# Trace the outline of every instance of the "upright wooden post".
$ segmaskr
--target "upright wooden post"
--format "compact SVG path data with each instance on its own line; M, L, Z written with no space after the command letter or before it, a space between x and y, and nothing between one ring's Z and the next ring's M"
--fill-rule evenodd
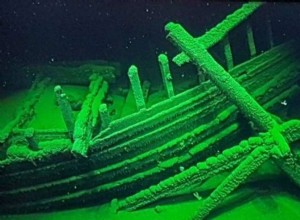
M164 87L167 93L169 99L170 98L174 96L174 91L172 81L172 77L169 66L169 62L168 57L164 54L160 54L158 57L159 65L162 76Z
M62 113L63 118L69 133L69 135L72 139L73 138L74 126L74 118L71 106L68 100L66 95L63 91L61 87L62 86L56 85L58 86L55 86L54 90L58 104Z
M271 48L275 47L274 46L274 43L272 29L271 18L270 20L269 14L267 14L266 23L267 27L267 31L270 47Z
M233 58L230 44L228 35L226 35L223 40L224 52L225 57L227 66L227 70L228 70L232 69L234 65L233 60Z
M129 67L128 74L131 84L131 85L133 92L136 103L137 109L140 110L144 108L146 108L145 102L142 89L141 86L140 80L138 74L138 70L136 66L133 65Z
M256 49L253 33L252 27L250 23L251 22L247 22L247 40L250 53L251 58L255 56L257 52Z
M107 110L107 105L105 104L101 104L99 107L99 112L101 120L101 127L103 130L106 129L109 125L111 121L111 119L109 115L108 108Z

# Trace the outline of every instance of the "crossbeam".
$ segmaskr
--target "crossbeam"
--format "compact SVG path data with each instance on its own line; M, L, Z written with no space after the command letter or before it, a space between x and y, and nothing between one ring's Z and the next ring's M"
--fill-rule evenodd
M216 26L211 29L203 35L195 39L197 44L201 44L206 49L208 49L213 46L219 42L232 30L237 26L247 19L250 16L259 8L265 3L262 2L251 2L244 4L241 8L233 12L233 13L229 15L221 22ZM188 55L183 52L181 52L181 53L174 57L173 60L176 64L180 66L184 64L185 63L190 62L190 59Z

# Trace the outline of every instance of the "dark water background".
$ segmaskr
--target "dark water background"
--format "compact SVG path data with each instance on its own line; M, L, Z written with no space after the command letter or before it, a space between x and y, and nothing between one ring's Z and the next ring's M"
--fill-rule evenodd
M36 63L52 63L58 61L64 61L98 59L120 62L126 68L131 64L136 64L148 78L158 76L157 59L157 54L167 51L173 56L178 51L165 38L164 25L170 21L179 22L195 36L201 35L221 21L226 16L241 6L243 2L217 1L193 1L189 0L175 1L170 0L162 1L131 0L127 1L123 0L100 1L82 0L3 0L0 4L0 74L1 81L9 79L11 64L26 65ZM294 2L282 3L267 3L273 18L273 25L278 26L277 30L282 30L279 37L287 38L293 36L297 36L299 32L300 10L300 4ZM11 82L6 82L7 86Z

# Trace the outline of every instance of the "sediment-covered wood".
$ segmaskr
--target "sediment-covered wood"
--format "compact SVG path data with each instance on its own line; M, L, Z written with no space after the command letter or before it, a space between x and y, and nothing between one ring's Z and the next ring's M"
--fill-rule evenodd
M184 29L181 25L173 23L166 24L166 29L169 33L168 32L168 36L171 40L173 42L193 60L197 66L201 67L210 78L213 82L222 92L225 95L235 104L239 107L239 110L259 127L264 131L267 131L275 126L275 123L271 116L270 116L248 92L219 64L215 61L202 44L195 44L195 39L188 33Z
M273 65L274 70L278 70L283 69L287 66L289 62L293 62L293 61L288 59L285 61L278 61L280 60L284 58L285 57L281 57L279 60L278 56L277 59L273 59L272 63L273 62L275 62L278 64ZM253 66L253 69L249 68L249 72L248 70L246 75L245 73L243 76L243 78L253 76L255 75L255 70ZM270 65L267 65L270 69L269 73L270 73L269 77L270 77L265 79L266 81L270 80L271 77L272 78L272 73L273 75L272 68L271 69ZM127 134L128 138L131 137L133 132L132 133L128 132L131 130L129 128L125 133ZM255 62L256 66L260 67L259 68L258 71L259 71L264 68L263 67L261 64L260 66L258 62ZM288 83L287 85L284 85L285 81L283 80L277 82L283 82L281 83L284 84L279 86L286 86L287 89L289 87ZM165 114L162 116L166 117L171 115L170 112L165 112L169 114ZM276 57L276 54L278 53L273 54L273 56L269 56L267 52L265 55L266 55L269 57ZM209 92L207 95L207 97L213 98ZM292 75L289 79L287 75L286 81L287 80L292 79ZM117 135L112 135L112 137L117 137L118 135L118 133L115 134ZM22 168L26 168L26 166L22 167L21 165L20 170L22 170ZM158 110L161 111L161 109L154 108L154 110ZM138 124L136 127L138 128L142 124ZM126 120L125 121L126 117L124 120L124 121L130 123L130 121ZM123 120L119 120L118 122L123 123ZM148 123L144 125L143 129L144 127L149 125ZM256 80L255 81L254 79L253 84L256 84ZM199 90L193 91L197 92L202 91L198 89ZM142 115L137 115L140 116L141 116L141 120L143 119ZM242 72L245 70L241 69L240 71ZM130 117L128 118L132 119L135 117ZM102 148L104 146L98 145ZM165 103L168 104L174 104L172 103ZM283 71L282 74L285 74ZM280 54L284 54L283 52ZM236 69L235 67L234 71ZM262 83L264 82L262 81L261 81ZM203 100L206 101L206 99ZM150 112L153 113L153 111ZM292 73L294 72L289 72ZM296 77L295 80L297 79Z
M117 129L111 137L109 145L99 144L101 139L95 141L89 160L78 158L73 158L65 154L66 161L63 156L61 162L44 166L25 165L31 169L22 168L16 172L9 172L10 168L3 169L7 175L0 176L0 183L5 186L2 196L11 205L2 207L2 211L13 211L17 209L21 212L51 209L82 205L84 200L92 203L93 199L98 202L107 200L116 196L125 195L154 184L178 171L180 165L188 167L196 162L200 158L205 158L214 153L209 151L209 145L198 147L199 143L212 140L214 135L220 135L216 140L215 146L225 138L233 137L237 141L239 136L232 135L240 129L240 125L232 125L236 117L236 109L232 112L228 111L229 103L215 90L208 92L194 97L193 102L186 104L186 110L181 112L179 117L177 113L168 112L169 120L158 119L163 123L158 125L154 122L149 128L150 133L143 129L149 125L140 126L141 132L137 127L132 133L129 129L122 140L112 141L118 133ZM243 84L259 97L259 102L264 103L271 102L278 103L277 96L293 85L298 76L291 70L296 69L297 65L285 71L286 66L293 61L289 57L279 57L272 60L273 66L262 72L258 69L248 68L251 64L236 73ZM274 77L274 69L280 70L278 81L267 84ZM270 64L261 60L261 67ZM197 103L204 98L203 103ZM213 114L210 109L216 110ZM262 80L257 81L257 77ZM227 133L222 133L224 129ZM124 162L122 158L127 158ZM162 140L164 136L168 137Z
M24 67L21 69L19 74L29 73L40 74L43 76L53 78L54 84L64 84L83 85L88 86L90 82L89 75L96 74L104 78L104 80L110 83L115 81L116 77L120 75L120 64L118 63L104 61L98 60L91 60L89 61L84 61L62 62L56 62L46 65L33 65Z
M226 179L213 191L209 197L205 199L200 209L193 219L202 219L208 215L210 211L214 209L219 204L237 187L265 161L272 155L275 159L287 157L287 156L292 154L289 144L281 132L281 125L248 93L246 89L239 84L222 66L217 63L204 47L200 44L196 44L196 40L187 33L180 24L168 23L165 30L169 31L168 36L172 42L190 57L191 60L208 75L213 82L239 109L246 117L257 125L262 131L266 132L270 135L270 139L274 141L273 146L264 143L264 146L256 149L240 163ZM290 166L285 166L291 177L294 179L298 177L297 171L292 172L291 164L287 163ZM297 167L295 162L293 167Z
M212 192L210 196L203 201L203 204L196 214L192 219L195 220L201 220L209 214L211 210L218 206L229 194L241 184L268 159L270 158L270 152L266 150L267 146L262 146L255 149L239 164L237 168L233 170L225 180Z
M8 123L0 132L0 144L2 144L6 141L13 129L22 127L25 123L29 121L34 114L33 110L36 103L37 103L45 88L49 85L50 79L48 78L41 80L38 76L35 81L31 87L28 93L26 100L24 100L24 105L18 109L17 115L16 115L15 119Z
M103 81L103 77L98 76L97 74L94 74L90 77L91 81L89 88L89 92L76 119L73 138L74 142L72 148L72 152L83 156L87 156L88 147L92 136L93 130L93 124L95 125L97 123L98 113L98 108L108 89L108 85L106 81Z
M62 86L57 85L54 89L54 92L56 96L56 99L60 108L64 121L69 133L69 137L72 139L73 138L74 126L74 117L73 113L72 108L69 101L67 96L63 91L61 87Z
M264 80L269 81L272 77L273 71L276 70L284 70L288 64L289 62L293 62L294 61L288 59L285 61L283 60L279 62L279 60L283 59L284 57L279 59L275 59L272 61L278 63L274 65L273 64L273 69L268 65L266 65L270 68L266 75L269 71L269 77L271 78L267 78ZM287 75L287 77L283 80L277 82L282 82L282 85L279 86L285 86L283 87L288 88L290 84L288 85L289 84L284 85L286 81L287 82L289 81L292 83L291 79L294 77L291 75ZM253 69L252 71L250 67L248 72L247 70L247 74L244 74L243 77L244 78L250 77L255 75L255 69ZM132 134L137 132L136 131L132 132L130 132L131 126L129 126L125 133L127 138L132 138ZM138 124L137 123L136 130L140 127L144 128L145 130L145 126L151 126L151 124L149 123L144 123L144 125L142 126L139 126L143 124ZM207 100L206 98L210 97L213 98L212 94L210 93L206 93L208 94L203 98L204 104ZM167 114L162 114L163 118L167 118L167 117L172 115L171 112L166 111ZM118 132L117 131L115 135L111 135L111 139L116 140L118 136ZM126 117L123 122L123 120L118 120L118 122L123 123L124 121L130 123L130 121L126 120ZM258 71L263 67L256 62L256 66L258 65L259 68ZM257 80L253 80L253 83L251 83L250 86L253 84L255 85L257 82ZM159 109L155 108L153 109L156 110L160 111L163 109L157 108ZM196 102L204 96L200 96L199 99L195 99ZM192 91L198 92L202 90L196 89L198 90L194 90ZM141 122L143 118L141 114L137 116L141 116ZM100 143L99 145L103 150L103 147ZM292 74L294 72L292 71L288 73ZM165 104L174 104L168 102ZM175 115L171 117L175 117L179 115ZM153 113L155 112L151 111L152 115ZM131 119L134 117L128 117ZM116 144L116 142L115 142L111 144ZM22 171L22 167L18 167L21 169ZM244 71L243 69L239 71ZM282 73L284 76L284 71ZM264 83L262 79L262 84ZM275 57L276 53L273 57ZM263 78L266 78L264 77L260 76ZM183 97L179 97L180 99ZM266 55L268 55L267 52ZM297 78L294 79L297 80ZM178 106L181 107L183 106ZM165 121L168 122L170 121ZM118 127L120 126L115 126ZM24 168L26 167L25 165Z
M270 132L256 137L251 137L247 140L243 140L238 145L225 150L217 156L209 157L205 161L197 163L196 165L174 176L164 180L159 183L137 193L119 202L118 209L134 210L144 206L160 199L168 197L177 191L196 183L200 186L206 180L211 177L212 177L221 172L232 169L246 159L247 161L247 155L255 149L263 147L262 150L264 152L276 145ZM293 120L283 124L281 132L286 138L289 143L291 143L300 139L299 130L300 120ZM284 159L284 170L288 170L294 178L299 177L299 166L295 162L295 158ZM206 214L205 210L211 208L211 198L207 204L204 200L203 213ZM271 156L271 151L267 154L261 154L262 158L260 159L266 159ZM239 172L243 171L239 168L236 172L240 178ZM250 173L250 169L243 173L244 174ZM257 155L255 152L256 157L262 152L260 150ZM213 143L202 143L204 144L213 145ZM220 189L224 189L223 185L221 185ZM212 201L219 201L219 198ZM242 176L239 180L243 180ZM251 161L254 158L250 157ZM233 179L233 176L229 177ZM258 164L256 160L256 165Z
M226 17L224 20L204 34L203 36L196 38L197 43L203 45L205 49L208 49L213 46L219 42L233 29L237 26L244 21L259 8L265 3L261 2L251 2L243 5L242 7ZM183 52L181 52L181 53L174 57L173 60L176 64L180 66L185 63L190 61L190 58Z
M190 157L185 158L183 156L181 159L179 158L170 159L162 163L156 168L151 169L146 172L139 174L135 175L132 177L126 178L121 181L120 180L113 183L107 183L101 186L92 189L91 191L96 192L99 196L99 200L101 200L101 194L106 193L114 192L119 189L125 190L127 188L127 184L137 184L138 180L141 178L145 179L149 178L149 180L153 179L159 172L162 177L162 172L168 168L174 166L178 169L179 164L183 164L184 160L190 159ZM38 202L36 201L37 197L49 196L49 192L53 196L57 195L57 191L60 192L59 188L55 187L55 182L44 185L44 189L40 190L38 186L33 187L25 189L17 190L12 194L3 197L1 198L5 200L14 197L14 193L19 198L27 198L29 201L34 199L35 202L29 202L28 205L30 207L24 206L28 212L32 208L36 209L38 207L41 209L43 209L49 205L38 205ZM90 195L89 191L80 191L86 193L76 193L77 190L81 189L82 186L80 182L68 185L74 187L68 187L68 190L61 194L64 195L69 192L70 196L66 198L65 196L60 196L55 199L48 199L47 201L52 204L51 207L58 207L54 204L60 203L58 198L65 199L66 205L68 201L72 203L78 199L78 195L86 196ZM229 132L228 134L226 131L219 133L220 137L212 137L208 140L215 141L220 141L221 137L228 139ZM96 173L100 176L105 174L99 170L98 172L94 171L87 175L87 178L92 179L94 183L95 179L91 175L93 172L94 176ZM130 170L129 160L124 162L123 167L126 163ZM194 147L200 152L204 147ZM21 201L16 198L13 203L19 203ZM73 179L70 179L64 183L66 184ZM29 190L30 194L23 194ZM215 145L217 143L211 142L211 145ZM196 150L192 155L197 155ZM210 145L205 143L204 145L208 147ZM217 118L225 118L223 116ZM233 127L235 131L237 127ZM199 130L207 130L203 128ZM163 151L159 151L160 155ZM16 204L15 208L19 206ZM194 134L190 135L194 137ZM84 181L88 183L89 181ZM72 188L75 187L76 189Z

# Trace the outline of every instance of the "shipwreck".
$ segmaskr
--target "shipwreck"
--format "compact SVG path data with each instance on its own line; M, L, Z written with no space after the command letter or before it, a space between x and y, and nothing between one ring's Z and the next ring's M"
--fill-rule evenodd
M171 60L180 66L188 62L196 66L195 75L198 81L195 86L179 93L174 89L170 58L165 54L158 55L158 63L161 73L165 98L156 103L149 105L147 101L151 85L139 77L139 69L134 64L127 70L131 89L120 91L124 95L122 105L115 111L115 100L107 97L115 79L119 77L119 64L94 61L87 63L58 63L51 65L29 66L22 68L23 73L36 73L26 99L18 110L15 118L2 127L0 134L1 157L0 164L0 214L15 214L50 211L95 205L112 201L115 210L134 210L184 192L199 192L203 183L218 174L229 173L200 201L198 212L190 215L190 219L203 219L240 185L248 181L248 177L258 170L263 163L270 161L277 166L298 186L300 185L300 167L298 150L300 135L300 120L295 115L289 116L285 107L291 101L299 99L299 82L300 76L299 47L296 40L276 42L272 34L272 21L267 15L264 23L268 49L264 51L257 48L251 21L257 12L264 9L264 3L254 2L245 4L203 35L194 39L180 24L168 23L165 27L167 37L181 52ZM35 126L36 110L44 94L49 90L56 100L53 108L60 109L63 125L49 127ZM237 29L244 33L248 49L248 58L239 63L235 63L235 55L231 48L230 33ZM69 84L85 86L86 90L81 95L83 99L75 99L69 92ZM222 48L225 60L221 65L213 56L211 52L216 47ZM135 106L127 104L134 99Z

